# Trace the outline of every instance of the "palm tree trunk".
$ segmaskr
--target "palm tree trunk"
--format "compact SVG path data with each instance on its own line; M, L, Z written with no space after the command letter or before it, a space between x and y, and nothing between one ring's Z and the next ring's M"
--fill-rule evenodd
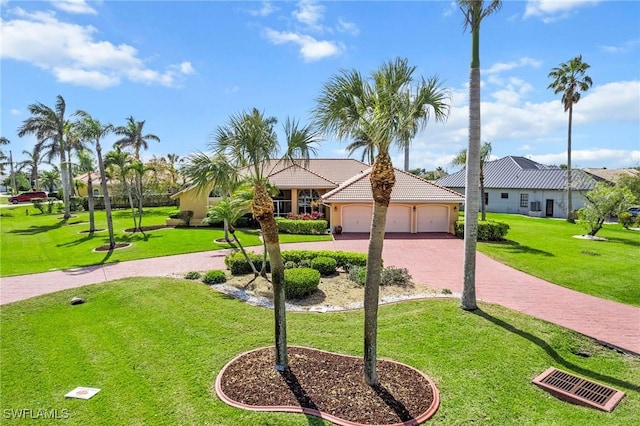
M275 368L279 371L285 371L288 367L288 362L286 328L286 317L284 283L284 265L280 249L278 229L273 212L273 202L266 189L261 183L254 186L254 197L252 203L252 212L260 224L266 249L269 256L271 269L274 298L275 333L276 363Z
M90 222L89 229L90 234L95 232L95 216L94 212L95 208L94 207L93 186L91 172L89 172L88 175L87 190L88 188L88 198L89 220Z
M109 236L109 245L111 251L115 248L115 239L113 225L111 206L108 189L104 164L101 151L101 147L100 143L96 140L96 151L98 160L98 164L100 173L102 190L104 199L105 211L106 217Z
M382 254L387 212L392 190L395 183L395 175L391 160L388 153L379 153L372 167L370 179L374 201L373 214L368 251L364 303L365 322L364 327L364 371L366 383L372 386L379 385L376 368L377 358L377 324L380 280L382 264Z
M68 173L68 179L70 191L70 197L74 196L76 192L75 191L74 184L73 171L71 167L71 157L72 159L71 149L67 149L68 167L67 171Z
M60 161L61 181L63 189L63 202L65 207L64 218L66 221L71 217L70 208L70 185L68 171L68 163L66 157L65 151L62 147L60 150Z
M573 215L572 190L572 164L571 160L572 142L572 109L573 103L571 103L569 107L568 135L567 154L568 161L567 162L567 197L568 195L567 204L567 221L573 223L575 222Z
M481 219L482 221L486 221L486 203L484 181L484 175L482 165L480 168L480 174L479 178L480 186L480 194L482 203L481 206L482 217Z
M477 310L475 282L476 262L476 253L478 226L479 189L480 161L480 126L481 122L480 113L480 68L471 68L470 73L469 120L469 140L467 154L465 193L466 194L464 220L464 274L463 291L461 299L461 308L465 310Z

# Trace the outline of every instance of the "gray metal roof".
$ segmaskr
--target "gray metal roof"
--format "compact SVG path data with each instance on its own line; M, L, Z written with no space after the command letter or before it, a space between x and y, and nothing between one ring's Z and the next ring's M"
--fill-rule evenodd
M503 158L485 163L483 168L484 176L484 185L486 189L512 189L551 190L565 190L567 186L567 170L540 164L524 157L507 156ZM590 175L580 170L572 170L572 188L578 190L589 190L593 188L596 182ZM450 188L465 188L465 170L460 171L437 180L436 184Z

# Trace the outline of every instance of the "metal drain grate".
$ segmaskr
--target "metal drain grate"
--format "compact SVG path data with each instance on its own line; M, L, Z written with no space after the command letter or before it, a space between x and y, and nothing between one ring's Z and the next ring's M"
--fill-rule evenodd
M609 412L611 412L625 395L625 393L617 390L551 367L534 379L533 383L545 390L564 400Z

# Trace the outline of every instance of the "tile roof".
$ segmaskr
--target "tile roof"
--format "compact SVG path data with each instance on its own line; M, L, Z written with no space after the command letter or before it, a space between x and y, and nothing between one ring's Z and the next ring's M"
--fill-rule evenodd
M395 169L396 182L391 195L391 202L456 202L460 203L464 202L464 196L456 192L438 185L406 172ZM373 198L369 176L372 169L368 169L354 176L350 179L344 182L337 188L325 194L321 197L324 202L371 202Z
M334 182L299 165L290 165L290 166L270 174L268 178L270 183L281 189L299 188L300 189L337 188L338 183Z
M620 178L629 176L632 177L640 175L640 171L637 169L617 169L595 168L585 168L584 171L589 174L601 179L606 180L610 182L617 182Z
M524 157L515 157L509 156L494 161L486 162L484 166L484 185L486 189L530 189L565 190L567 185L567 170L556 167L546 166L535 162ZM577 190L589 190L593 188L596 182L591 176L581 170L572 170L572 187ZM465 188L465 169L458 172L437 180L436 184L451 188Z

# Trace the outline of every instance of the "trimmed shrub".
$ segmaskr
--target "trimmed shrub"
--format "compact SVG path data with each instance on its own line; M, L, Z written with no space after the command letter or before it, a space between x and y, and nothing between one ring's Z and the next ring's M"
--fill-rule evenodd
M350 265L366 266L367 260L367 255L363 253L341 251L323 250L288 250L282 252L283 262L290 261L296 262L299 266L302 260L311 260L317 257L328 257L336 260L336 268L345 268ZM310 264L306 264L306 266L310 266Z
M502 241L510 228L508 224L502 222L488 221L483 222L479 220L478 225L478 232L477 241ZM460 238L464 238L464 222L456 222L455 227L455 235Z
M196 271L191 271L187 273L186 273L184 277L185 279L192 280L197 280L201 278L202 277L200 273Z
M401 268L390 266L382 269L381 274L381 278L380 285L384 286L388 285L392 285L403 286L408 285L411 281L412 277L411 276L406 268Z
M298 268L294 269L286 269L284 273L285 299L294 299L303 297L311 293L317 289L320 282L320 274L317 270L309 268Z
M276 220L278 227L278 231L282 233L297 234L324 234L327 232L328 224L327 220L305 220L289 219L278 217Z
M334 274L336 271L336 267L337 263L335 259L328 257L320 256L312 259L310 263L311 268L319 271L321 275L326 276Z
M626 229L627 229L633 225L634 221L634 217L628 212L620 212L618 216L618 220L621 225Z
M206 273L202 279L202 281L206 284L212 285L213 284L219 284L223 283L227 280L225 272L221 270L211 270Z
M249 263L241 252L236 252L225 256L225 264L229 269L232 275L238 275L249 274L253 272ZM249 251L247 254L252 261L256 269L259 270L262 268L263 256L262 254L257 254ZM270 266L268 259L266 267L268 273L270 270Z
M348 278L352 281L361 285L364 285L366 281L366 267L354 265L350 265L348 268Z
M296 262L291 261L287 261L283 263L285 264L284 265L285 269L290 269L297 268L297 266Z

